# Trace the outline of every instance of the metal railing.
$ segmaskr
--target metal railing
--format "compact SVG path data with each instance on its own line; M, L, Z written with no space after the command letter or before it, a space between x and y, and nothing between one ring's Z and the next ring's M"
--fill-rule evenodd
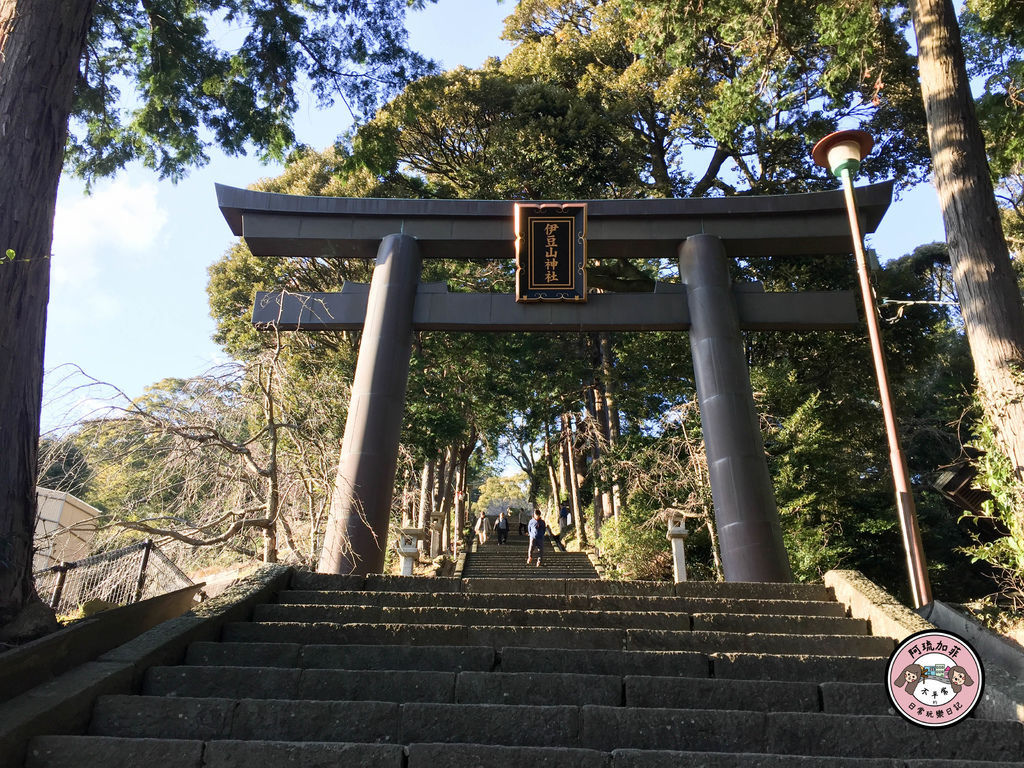
M35 574L37 593L59 614L67 614L86 602L97 599L115 605L126 605L154 595L161 594L192 585L193 581L156 547L150 538L143 542L71 562L58 564Z

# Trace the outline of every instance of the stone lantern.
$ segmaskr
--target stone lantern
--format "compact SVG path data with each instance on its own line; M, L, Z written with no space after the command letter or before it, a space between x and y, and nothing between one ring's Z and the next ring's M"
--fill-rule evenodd
M425 536L421 528L401 528L400 533L399 544L398 549L400 557L401 569L401 575L406 576L413 576L413 564L418 560L419 550L419 540Z
M680 510L669 510L667 537L671 543L672 549L675 583L687 581L686 571L684 542L689 533L685 525L686 518Z
M429 550L431 559L435 558L441 553L443 521L441 515L432 515L430 519L429 528L429 535L430 545Z

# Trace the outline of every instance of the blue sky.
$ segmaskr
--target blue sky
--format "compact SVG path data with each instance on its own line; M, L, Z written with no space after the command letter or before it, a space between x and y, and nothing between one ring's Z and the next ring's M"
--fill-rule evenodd
M207 267L223 254L233 239L215 204L214 183L245 187L262 177L277 175L280 169L249 158L233 158L213 153L211 163L177 184L159 181L151 171L135 167L97 185L87 197L80 182L65 177L60 185L54 235L52 275L46 346L46 391L52 396L66 372L62 364L76 364L92 377L114 384L133 398L148 385L166 377L195 376L222 358L211 338L213 327L206 300ZM506 54L509 45L500 39L502 20L512 7L489 0L443 0L409 17L411 46L449 68L459 65L477 67L489 56ZM921 243L945 239L935 191L928 183L908 192L891 208L878 233L869 240L883 260L898 257ZM299 140L314 147L328 146L348 125L347 114L340 108L325 112L315 110L312 96L295 125ZM66 400L58 407L44 405L44 431L61 423Z

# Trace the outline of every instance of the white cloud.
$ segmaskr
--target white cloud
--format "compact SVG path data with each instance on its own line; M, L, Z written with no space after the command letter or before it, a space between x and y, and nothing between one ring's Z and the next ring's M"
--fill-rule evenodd
M150 182L133 183L128 179L121 177L98 185L91 195L83 195L74 184L68 194L61 194L58 200L54 226L52 278L55 283L79 286L96 281L114 261L148 252L157 241L167 221L167 214L159 207L157 184Z

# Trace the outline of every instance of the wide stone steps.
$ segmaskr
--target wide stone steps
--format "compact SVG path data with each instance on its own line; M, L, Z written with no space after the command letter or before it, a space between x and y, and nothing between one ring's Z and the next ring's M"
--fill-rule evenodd
M219 641L193 641L180 665L148 668L138 694L99 697L86 736L47 736L31 743L29 768L151 765L172 768L249 768L254 765L314 768L479 768L483 766L536 766L540 768L662 768L684 766L715 768L977 768L1022 765L1024 730L1020 723L968 719L947 730L922 731L892 714L882 683L893 640L871 635L867 623L850 618L822 585L607 582L598 579L345 577L297 572L275 602L256 606L249 621L226 622Z

